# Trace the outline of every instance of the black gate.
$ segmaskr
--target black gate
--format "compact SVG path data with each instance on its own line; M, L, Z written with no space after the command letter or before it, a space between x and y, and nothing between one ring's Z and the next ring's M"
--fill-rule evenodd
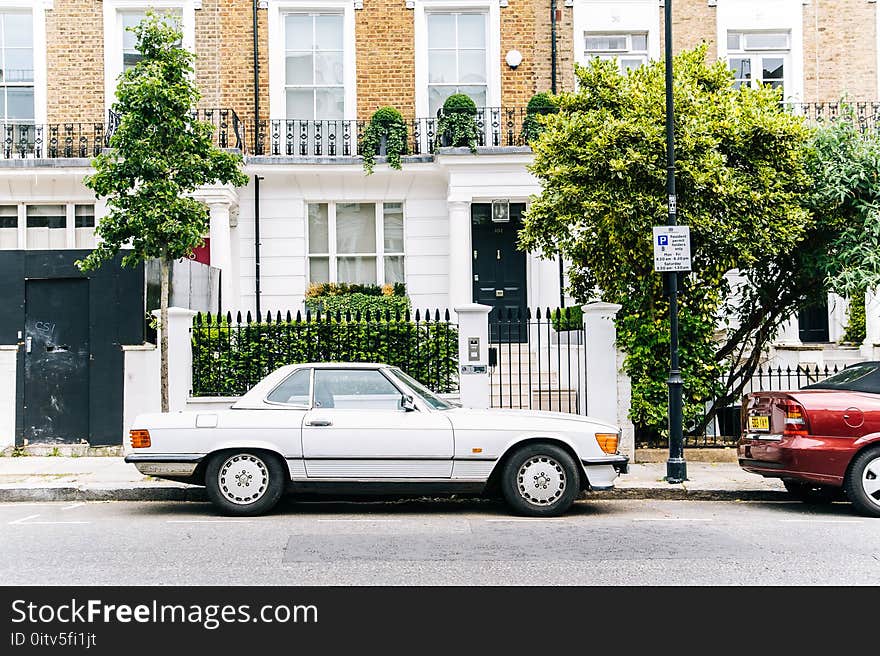
M26 281L25 300L23 419L23 437L30 442L76 442L89 439L89 284L88 279L32 279Z
M558 411L586 415L587 411L585 392L586 368L586 335L580 308L550 309L538 309L534 312L527 308L523 311L504 309L497 310L490 314L490 399L492 407Z

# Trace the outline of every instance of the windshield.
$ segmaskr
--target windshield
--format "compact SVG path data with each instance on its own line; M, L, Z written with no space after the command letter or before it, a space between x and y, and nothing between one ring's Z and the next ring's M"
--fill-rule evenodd
M390 369L394 376L403 382L419 396L423 400L434 409L443 410L452 409L453 405L442 399L419 382L398 368L395 367Z
M850 366L818 383L806 386L802 389L831 389L857 391L876 393L880 392L880 362L866 362Z

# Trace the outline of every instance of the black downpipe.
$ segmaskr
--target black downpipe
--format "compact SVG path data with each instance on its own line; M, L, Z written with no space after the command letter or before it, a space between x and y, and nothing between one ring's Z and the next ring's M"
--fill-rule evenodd
M255 308L258 322L261 311L261 276L260 245L260 176L254 175L254 234L255 244L254 248L255 258ZM256 145L260 112L259 99L259 52L258 29L258 0L253 0L252 6L253 24L253 69L254 83L253 104L254 110L253 133L253 144Z
M551 0L550 4L551 34L551 91L554 95L557 91L557 9L556 0ZM560 308L565 307L564 278L564 265L561 251L558 258L559 279L560 289Z

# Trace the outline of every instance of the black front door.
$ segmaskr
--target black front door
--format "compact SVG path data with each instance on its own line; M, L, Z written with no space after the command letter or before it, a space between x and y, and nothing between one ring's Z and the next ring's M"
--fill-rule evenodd
M87 279L31 279L26 281L25 301L23 418L23 437L32 443L49 442L76 442L89 439L89 288Z
M510 203L509 222L493 222L491 203L475 203L471 205L472 223L473 273L473 296L474 302L492 306L493 310L490 314L490 341L525 341L526 335L525 330L501 328L503 335L499 335L498 320L505 322L508 316L525 316L526 304L526 253L518 249L516 245L518 232L521 228L521 221L525 203Z
M829 325L827 300L804 308L799 313L799 337L802 343L820 343L829 341Z

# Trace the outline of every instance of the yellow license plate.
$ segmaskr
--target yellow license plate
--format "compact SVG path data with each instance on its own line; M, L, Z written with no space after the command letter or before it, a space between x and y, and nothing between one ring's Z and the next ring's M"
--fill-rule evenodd
M760 431L769 431L769 416L750 416L748 419L748 426L749 430Z

